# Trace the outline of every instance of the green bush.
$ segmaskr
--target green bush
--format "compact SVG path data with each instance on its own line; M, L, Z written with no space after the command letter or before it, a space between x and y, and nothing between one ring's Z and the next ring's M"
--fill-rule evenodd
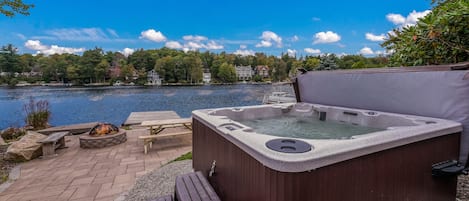
M16 128L10 127L12 128L8 128L2 131L1 130L0 136L7 142L15 141L22 137L22 136L26 134L26 132L22 129Z

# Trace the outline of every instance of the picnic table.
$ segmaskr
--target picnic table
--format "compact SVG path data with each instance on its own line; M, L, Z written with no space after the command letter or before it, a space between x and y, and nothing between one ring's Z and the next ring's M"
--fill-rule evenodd
M164 129L169 128L184 127L190 130L192 130L192 118L179 118L177 119L170 119L160 120L144 121L140 124L143 126L149 126L150 128L150 135L155 135L163 131Z
M149 148L147 147L152 148L153 139L154 140L160 137L164 137L173 136L179 135L192 134L192 119L190 118L180 118L176 119L169 119L159 120L143 121L140 126L145 126L150 127L150 135L139 136L139 139L142 139L144 143L144 153L147 154ZM179 127L185 128L188 130L187 131L171 133L166 133L162 134L161 132L167 128L177 128Z

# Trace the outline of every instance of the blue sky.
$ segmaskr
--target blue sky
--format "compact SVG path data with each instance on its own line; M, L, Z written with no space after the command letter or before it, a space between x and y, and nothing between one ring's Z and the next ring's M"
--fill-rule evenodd
M129 54L138 48L151 49L166 47L185 50L207 50L218 52L223 51L245 55L261 52L271 55L286 53L301 55L314 55L326 53L345 54L361 54L371 56L385 52L379 45L389 30L414 24L416 19L428 12L431 7L430 0L336 1L256 1L252 0L222 1L204 0L200 1L142 0L128 1L116 0L112 1L104 0L49 0L45 1L31 0L23 1L36 4L29 16L18 16L11 18L0 16L0 45L13 44L22 53L40 53L49 54L66 52L79 54L88 49L100 47L107 51L119 51Z

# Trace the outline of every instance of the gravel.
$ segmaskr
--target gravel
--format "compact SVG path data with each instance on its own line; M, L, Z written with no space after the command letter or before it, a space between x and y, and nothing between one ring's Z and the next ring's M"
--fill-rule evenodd
M125 197L124 201L144 201L156 198L157 197L165 195L170 195L174 194L175 180L176 176L182 174L192 172L192 160L186 160L182 161L173 162L163 166L160 168L138 178L133 188L129 191Z
M467 175L462 175L458 177L458 181L457 196L457 201L469 201L469 176Z

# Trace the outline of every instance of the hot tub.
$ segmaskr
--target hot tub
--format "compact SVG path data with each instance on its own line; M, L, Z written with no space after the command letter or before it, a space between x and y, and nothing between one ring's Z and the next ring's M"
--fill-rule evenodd
M289 103L282 104L199 110L193 112L193 168L205 172L214 188L222 200L283 200L287 201L302 200L423 200L454 200L456 189L456 177L438 178L432 177L431 168L433 164L450 159L457 159L459 152L459 141L462 128L460 123L442 119L339 107L306 103Z

